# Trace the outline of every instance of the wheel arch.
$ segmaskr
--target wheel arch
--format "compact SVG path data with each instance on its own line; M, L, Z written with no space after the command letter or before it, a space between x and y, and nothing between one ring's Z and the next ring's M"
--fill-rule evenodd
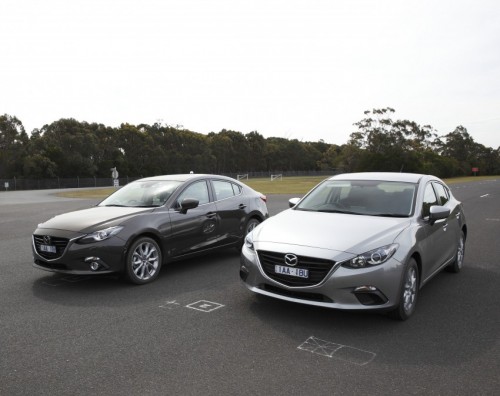
M162 263L166 262L165 261L165 254L161 239L156 233L149 230L146 230L142 232L135 234L129 238L125 246L123 253L122 261L125 263L131 245L140 238L145 237L151 238L153 240L158 244L160 251L162 259Z
M422 283L422 260L419 252L416 251L412 253L412 254L409 258L409 260L413 258L416 261L418 270L418 278L419 288L421 287Z

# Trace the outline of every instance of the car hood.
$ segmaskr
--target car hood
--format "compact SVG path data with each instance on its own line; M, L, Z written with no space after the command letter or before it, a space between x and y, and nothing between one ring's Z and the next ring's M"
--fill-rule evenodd
M58 215L47 221L38 225L38 228L46 228L64 230L78 232L88 232L90 228L94 228L107 223L118 221L122 221L129 217L154 210L151 208L117 207L110 207L98 206L92 208L70 212Z
M261 242L312 247L356 254L360 254L372 249L392 243L401 232L410 225L411 219L407 218L398 218L343 214L337 213L310 212L288 209L267 220L254 230L253 235L254 244Z

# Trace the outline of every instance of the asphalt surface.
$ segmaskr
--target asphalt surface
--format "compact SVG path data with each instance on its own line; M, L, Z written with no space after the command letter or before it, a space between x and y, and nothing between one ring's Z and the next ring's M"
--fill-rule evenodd
M158 280L147 286L134 286L115 276L93 277L64 276L38 270L31 266L31 234L37 224L56 214L92 206L97 201L58 198L46 191L0 192L0 395L322 395L389 395L412 394L439 395L500 395L500 262L500 180L451 186L455 196L464 202L469 229L464 270L459 274L441 273L422 289L415 315L406 322L394 321L383 315L343 312L295 304L254 296L239 281L239 254L233 249L164 267ZM272 215L286 209L288 196L269 196L269 208Z

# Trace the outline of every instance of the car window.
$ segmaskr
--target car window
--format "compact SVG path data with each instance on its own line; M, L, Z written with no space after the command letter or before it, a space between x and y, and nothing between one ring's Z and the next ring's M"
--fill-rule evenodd
M426 187L424 194L422 210L422 215L424 218L429 216L430 214L430 207L432 206L439 205L436 195L431 183L429 183Z
M236 195L240 195L242 192L242 187L234 183L231 183L233 188L234 194Z
M439 183L433 183L435 189L440 200L441 205L445 205L449 200L450 198L449 192L446 187Z
M186 198L196 199L199 201L199 205L209 203L209 196L208 189L207 185L205 181L200 181L192 184L185 189L180 195L177 201L179 203Z
M346 197L350 188L350 183L344 183L341 184L337 183L333 183L328 181L321 184L310 193L300 205L297 209L307 210L311 210L320 209L325 205L332 204L339 201L341 198Z
M232 197L236 194L235 193L233 189L233 183L227 181L213 180L213 184L215 192L216 198L216 200L221 200Z
M163 205L167 200L180 185L181 181L157 180L151 181L138 181L130 183L118 190L113 194L101 202L98 206L118 206L141 207L155 207Z
M355 180L343 181L331 180L321 184L300 202L295 208L297 210L320 211L325 212L341 212L361 215L384 216L405 217L410 216L413 211L413 206L415 189L415 185L411 183L401 182L394 182L371 180Z

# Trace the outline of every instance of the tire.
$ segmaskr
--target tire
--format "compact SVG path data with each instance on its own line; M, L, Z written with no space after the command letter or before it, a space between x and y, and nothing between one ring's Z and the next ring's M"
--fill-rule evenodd
M448 266L446 268L449 272L458 273L460 272L463 267L465 252L465 235L463 231L461 231L460 238L458 244L457 250L454 261Z
M419 270L415 259L411 258L406 267L403 276L399 298L398 307L389 314L394 318L403 321L408 319L413 314L415 310L419 288Z
M258 225L261 223L257 218L250 218L247 222L245 226L244 233L240 242L235 246L236 250L240 252L243 246L245 239L246 235L250 232Z
M161 267L162 259L162 254L158 244L152 239L148 237L140 237L132 243L132 244L127 255L125 273L128 280L135 284L145 284L154 281L158 276Z
M244 238L250 232L258 225L260 224L260 222L259 220L255 218L250 218L252 219L249 219L245 227L245 229Z

